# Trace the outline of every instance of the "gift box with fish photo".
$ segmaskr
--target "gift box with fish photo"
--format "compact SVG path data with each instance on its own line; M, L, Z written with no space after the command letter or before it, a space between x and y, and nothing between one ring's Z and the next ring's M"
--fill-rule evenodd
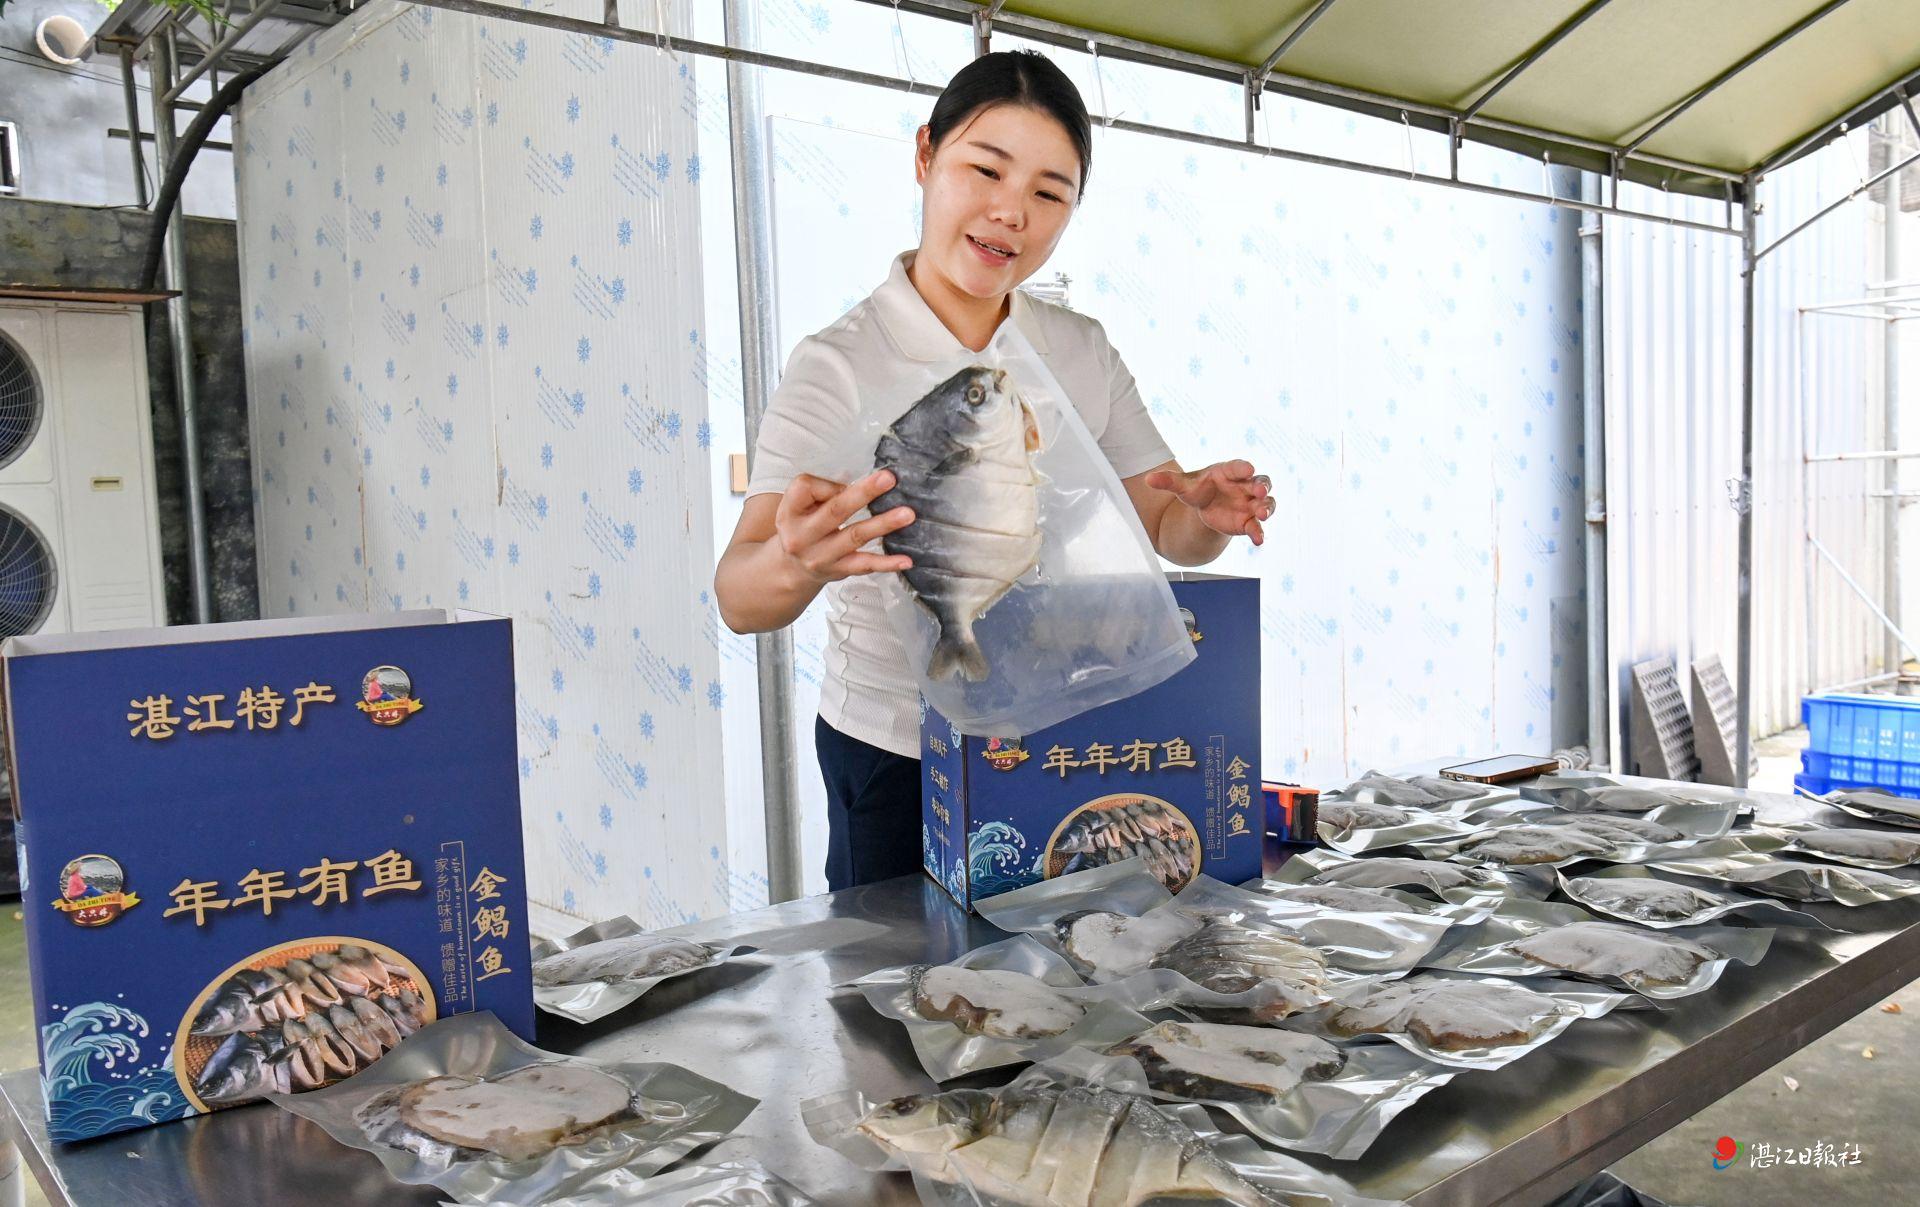
M922 715L923 858L925 869L961 905L1045 879L1138 857L1173 892L1202 872L1231 884L1261 872L1259 580L1186 573L1168 576L1196 658L1189 666L1151 688L1030 734L980 738L963 732L929 703ZM1062 624L1074 614L1070 602L1063 602Z
M490 1009L517 1033L531 1037L533 1017L517 770L510 621L468 613L417 612L9 639L0 654L24 883L22 901L50 1136L74 1141L336 1083L360 1072L439 1017Z

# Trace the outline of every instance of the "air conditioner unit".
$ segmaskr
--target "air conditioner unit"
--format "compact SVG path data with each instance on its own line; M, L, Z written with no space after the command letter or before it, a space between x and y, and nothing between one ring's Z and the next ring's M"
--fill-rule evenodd
M148 396L143 313L138 306L0 299L0 636L160 626L166 623Z

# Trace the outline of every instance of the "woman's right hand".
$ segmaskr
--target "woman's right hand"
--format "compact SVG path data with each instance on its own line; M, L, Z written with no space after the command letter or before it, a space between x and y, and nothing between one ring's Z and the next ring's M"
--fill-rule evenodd
M820 585L857 575L907 570L912 565L910 557L861 551L869 542L911 524L916 516L910 507L899 506L854 524L847 521L896 484L894 472L882 469L848 485L802 473L794 479L780 499L775 515L776 545L804 577Z

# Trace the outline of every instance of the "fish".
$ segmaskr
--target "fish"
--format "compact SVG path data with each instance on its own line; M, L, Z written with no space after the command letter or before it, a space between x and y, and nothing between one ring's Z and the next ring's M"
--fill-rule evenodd
M966 968L952 965L919 965L909 971L909 984L915 1010L924 1018L951 1022L964 1033L1006 1039L1031 1039L1059 1035L1080 1022L1088 1006L1063 995L1058 989L1033 976L1011 971Z
M288 1065L290 1086L297 1090L316 1088L326 1080L325 1062L318 1043L303 1020L290 1019L282 1024L281 1032L285 1047L280 1056Z
M1632 845L1674 842L1686 837L1682 831L1641 817L1607 814L1574 814L1567 816L1555 816L1542 819L1542 824L1564 827L1610 841Z
M307 1009L307 999L288 973L279 967L269 966L258 971L272 983L272 987L263 998L263 1011L270 1022L304 1017Z
M1222 1204L1228 1207L1270 1207L1277 1200L1239 1175L1192 1132L1142 1096L1094 1087L1012 1086L994 1092L968 1089L895 1098L870 1110L854 1125L857 1131L935 1181L969 1189L977 1200L1016 1207L1048 1207L1071 1204L1089 1207L1134 1207L1178 1201Z
M337 952L319 952L312 957L310 963L322 975L343 995L363 997L374 990L374 984L366 971L358 965L341 958Z
M327 1071L338 1076L350 1076L359 1067L354 1050L347 1040L339 1034L330 1021L326 1011L317 1009L310 1012L303 1022L312 1040L320 1062Z
M1361 1000L1333 1011L1326 1020L1329 1032L1344 1037L1372 1034L1409 1034L1437 1051L1457 1051L1524 1044L1539 1036L1564 1014L1557 1000L1518 985L1477 980L1414 978L1375 987Z
M408 987L400 986L394 994L383 996L377 999L402 1037L410 1035L425 1025L427 1021L425 1004L418 993Z
M383 1054L385 1047L363 1017L345 1005L330 1007L325 1018L340 1039L346 1042L360 1059L369 1063L376 1060ZM365 999L356 997L350 1000L361 1001ZM375 1013L380 1013L376 1006Z
M368 1136L444 1163L450 1145L456 1157L472 1158L490 1153L511 1162L534 1160L561 1146L585 1142L596 1131L638 1116L633 1088L614 1075L572 1061L550 1061L519 1067L488 1078L449 1074L432 1077L391 1088L359 1105L353 1117Z
M1674 935L1650 932L1631 925L1600 922L1576 922L1508 943L1507 948L1530 962L1586 976L1618 978L1634 989L1682 985L1700 968L1718 958L1712 950Z
M702 967L716 959L720 950L708 945L674 937L642 933L593 942L550 955L533 963L533 980L538 987L602 982L613 983L628 980L670 976Z
M278 1032L268 1031L258 1036L241 1033L230 1034L214 1052L194 1082L194 1092L208 1104L229 1105L275 1093L290 1093L290 1070L287 1062L275 1058L282 1046Z
M310 1005L323 1008L341 1003L343 996L332 980L318 971L313 964L304 959L296 958L285 963L284 971L292 986Z
M1478 861L1512 866L1557 863L1575 858L1604 856L1613 851L1619 839L1609 840L1591 833L1562 826L1514 825L1496 829L1469 839L1460 846L1459 854Z
M1041 440L1033 409L1012 391L1006 372L976 365L958 372L923 396L882 435L875 448L876 468L892 471L896 484L872 502L874 516L903 505L914 510L913 522L880 538L887 553L911 558L911 568L900 572L911 595L935 622L939 634L925 670L935 683L955 676L977 683L989 677L991 666L975 638L974 626L1038 561L1041 548L1038 479L1032 460Z
M1324 1080L1338 1074L1347 1059L1341 1049L1323 1039L1270 1027L1167 1021L1107 1049L1107 1055L1132 1057L1140 1062L1150 1084L1156 1091L1182 1098L1236 1102L1248 1102L1282 1097L1302 1082Z
M1135 917L1104 910L1079 910L1060 916L1053 924L1054 932L1067 956L1094 979L1103 981L1126 976L1148 969L1157 956L1185 936L1200 928L1203 922L1183 910L1162 907Z
M1704 911L1728 903L1730 899L1696 888L1649 877L1576 877L1567 882L1569 888L1579 895L1575 899L1613 913L1626 915L1639 920L1675 922L1691 918Z
M1426 908L1414 905L1390 895L1383 890L1352 888L1335 885L1295 885L1269 881L1261 881L1247 886L1255 892L1281 900L1300 901L1350 913L1428 912Z
M1269 1023L1329 1001L1326 957L1318 950L1276 929L1252 925L1217 915L1154 957L1151 967L1175 970L1204 990L1233 995L1264 989L1263 1000L1219 1014L1223 1021Z
M1818 856L1872 860L1896 866L1920 863L1920 837L1889 832L1860 829L1833 828L1798 833L1790 839L1786 848Z
M363 997L349 999L348 1007L355 1018L378 1042L385 1049L391 1050L401 1042L402 1035L391 1015L372 1001Z

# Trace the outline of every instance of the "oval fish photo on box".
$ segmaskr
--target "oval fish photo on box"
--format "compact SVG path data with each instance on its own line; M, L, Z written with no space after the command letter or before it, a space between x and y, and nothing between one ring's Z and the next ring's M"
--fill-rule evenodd
M1170 891L1178 892L1200 870L1201 848L1196 828L1183 812L1165 800L1145 794L1121 793L1091 800L1068 814L1048 842L1043 865L1047 879L1138 857Z
M194 1106L206 1112L232 1106L273 1094L297 1093L326 1086L362 1070L438 1016L432 990L420 968L388 947L361 939L333 936L301 939L258 952L229 968L194 999L178 1029L173 1064L180 1086Z

